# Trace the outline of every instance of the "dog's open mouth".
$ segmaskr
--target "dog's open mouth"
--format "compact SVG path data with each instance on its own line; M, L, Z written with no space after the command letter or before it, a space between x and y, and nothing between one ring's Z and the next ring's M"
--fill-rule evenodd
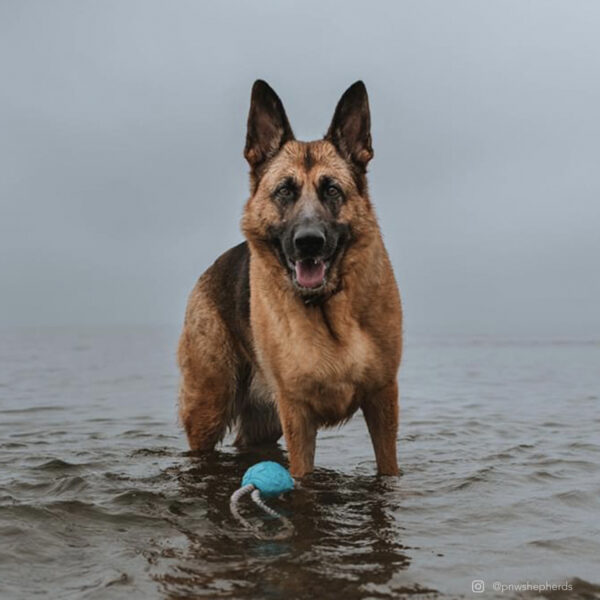
M310 289L318 288L324 284L327 266L324 260L316 258L308 258L306 259L299 260L294 263L295 279L299 286Z

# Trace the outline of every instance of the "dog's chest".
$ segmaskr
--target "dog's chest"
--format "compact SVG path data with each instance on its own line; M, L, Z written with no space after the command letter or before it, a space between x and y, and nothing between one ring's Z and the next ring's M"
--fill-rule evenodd
M283 317L270 319L255 334L257 357L261 367L267 376L282 392L304 398L328 398L338 406L341 412L347 413L355 399L357 388L361 386L374 370L374 363L377 359L377 349L370 336L360 326L356 320L349 318L326 318L315 312L310 319L287 318Z

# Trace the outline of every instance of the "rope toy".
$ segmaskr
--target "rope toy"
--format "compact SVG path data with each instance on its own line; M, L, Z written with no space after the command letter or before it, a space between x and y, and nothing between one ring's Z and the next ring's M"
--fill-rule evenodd
M258 538L271 540L288 538L294 531L292 523L286 518L263 502L262 497L274 497L286 492L291 491L294 487L294 481L287 469L275 462L269 461L264 461L254 465L247 470L242 479L242 486L231 495L230 506L233 516L247 528L253 531ZM283 530L273 536L266 536L259 528L248 521L240 514L238 504L239 499L249 492L254 503L270 516L281 520L284 526Z

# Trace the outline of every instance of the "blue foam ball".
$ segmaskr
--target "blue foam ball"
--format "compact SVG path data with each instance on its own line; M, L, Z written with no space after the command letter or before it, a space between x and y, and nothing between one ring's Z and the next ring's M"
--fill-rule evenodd
M294 488L294 482L288 470L278 463L271 461L264 461L251 466L245 473L242 480L242 487L251 484L260 490L261 494L267 497L272 496L277 496L282 493L290 491Z

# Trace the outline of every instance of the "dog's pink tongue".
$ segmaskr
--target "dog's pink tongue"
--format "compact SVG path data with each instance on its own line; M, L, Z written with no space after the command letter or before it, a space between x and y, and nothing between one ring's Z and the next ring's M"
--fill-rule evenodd
M301 287L312 288L320 286L323 282L325 274L325 263L321 260L305 259L295 263L296 278Z

